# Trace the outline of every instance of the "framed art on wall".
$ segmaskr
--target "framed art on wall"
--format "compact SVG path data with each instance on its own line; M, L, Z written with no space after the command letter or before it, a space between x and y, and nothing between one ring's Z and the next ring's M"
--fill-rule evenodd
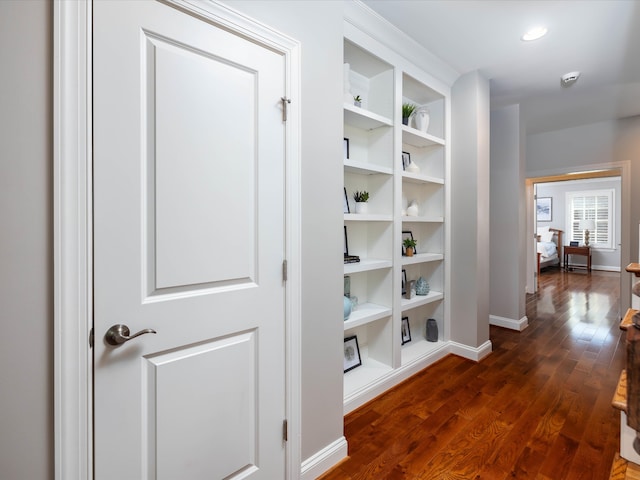
M536 207L537 221L542 222L548 222L552 221L552 197L543 197L536 200Z

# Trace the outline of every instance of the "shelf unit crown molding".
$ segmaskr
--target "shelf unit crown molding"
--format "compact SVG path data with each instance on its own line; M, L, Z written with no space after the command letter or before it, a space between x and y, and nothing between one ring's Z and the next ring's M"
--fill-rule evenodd
M394 52L413 64L431 74L449 87L462 75L448 64L443 61L374 11L359 0L344 2L344 15L345 21L370 36L379 39Z

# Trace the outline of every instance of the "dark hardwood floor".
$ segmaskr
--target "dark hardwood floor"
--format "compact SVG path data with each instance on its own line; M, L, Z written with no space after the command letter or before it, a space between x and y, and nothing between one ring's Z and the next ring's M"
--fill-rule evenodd
M607 272L561 272L556 270L541 275L539 293L527 296L526 310L530 325L522 333L491 326L492 355L477 363L451 355L345 417L345 433L349 446L349 458L319 478L323 480L390 479L531 479L546 480L583 479L608 480L614 456L619 449L619 411L612 409L611 401L625 357L624 333L619 328L619 274Z

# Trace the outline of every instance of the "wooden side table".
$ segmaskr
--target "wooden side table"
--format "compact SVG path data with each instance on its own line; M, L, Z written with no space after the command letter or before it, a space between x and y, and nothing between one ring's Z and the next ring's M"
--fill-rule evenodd
M588 272L591 272L591 253L590 246L563 246L564 255L564 259L563 257L565 271L573 268L586 268ZM585 256L587 259L587 263L586 267L583 265L570 265L568 259L569 261L569 255L576 255Z

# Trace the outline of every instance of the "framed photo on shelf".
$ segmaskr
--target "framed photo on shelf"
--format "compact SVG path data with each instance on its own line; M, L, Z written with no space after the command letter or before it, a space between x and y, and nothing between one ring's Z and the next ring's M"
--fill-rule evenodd
M349 159L349 140L348 138L344 138L343 141L343 160L345 160Z
M402 256L406 256L406 249L404 245L404 240L408 238L412 240L413 240L413 236L411 231L402 231ZM414 254L417 254L418 252L416 247L414 247Z
M345 224L344 229L344 262L345 264L350 263L355 263L360 262L360 260L359 256L355 255L350 255L349 252L348 244L347 231L347 227Z
M408 152L404 152L403 150L402 155L402 164L403 170L406 170L406 168L410 163L411 162L410 157L410 153Z
M577 241L570 241L570 245L571 247L575 247L579 246L579 242Z
M344 255L347 256L349 255L348 250L348 249L347 228L345 224L344 229Z
M402 317L401 323L402 345L403 345L411 341L411 335L410 331L409 318L407 317Z
M402 294L403 296L406 295L407 281L406 270L404 269L402 269L402 278L401 282L402 288Z
M552 221L552 197L541 197L536 200L536 207L537 221L548 222Z
M358 343L357 336L352 336L344 339L344 371L345 373L357 367L362 365Z
M343 209L343 213L350 213L350 211L346 187L344 187L344 196Z

